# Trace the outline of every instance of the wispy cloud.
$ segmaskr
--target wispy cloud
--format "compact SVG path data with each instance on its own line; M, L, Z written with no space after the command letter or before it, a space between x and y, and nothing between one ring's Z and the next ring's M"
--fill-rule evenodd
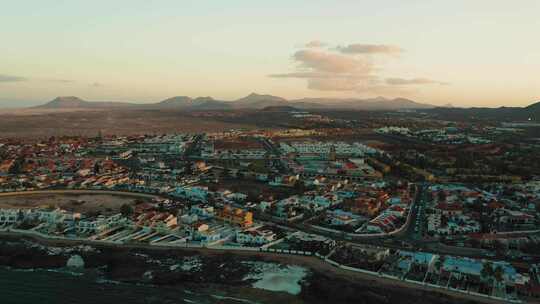
M296 72L276 74L272 74L268 75L269 77L276 78L319 78L323 79L334 78L356 78L359 76L354 74L348 73L332 73L324 72L308 71L306 72Z
M44 79L45 81L61 83L71 83L75 82L74 80L64 79L56 79L52 78L50 79Z
M346 54L398 54L404 51L399 47L391 45L367 44L350 44L346 46L339 46L335 49L340 52Z
M24 77L11 75L1 74L0 75L0 83L13 82L18 82L27 81L28 79Z
M413 78L409 79L401 78L386 78L386 83L390 85L399 85L397 86L406 85L417 85L430 84L447 85L448 83L430 79L426 78Z
M49 78L33 77L28 77L16 76L12 75L0 74L0 82L16 82L37 81L45 82L66 83L71 83L75 82L74 80L66 79Z
M308 48L319 48L327 46L328 44L324 42L317 40L313 40L305 44L305 47Z

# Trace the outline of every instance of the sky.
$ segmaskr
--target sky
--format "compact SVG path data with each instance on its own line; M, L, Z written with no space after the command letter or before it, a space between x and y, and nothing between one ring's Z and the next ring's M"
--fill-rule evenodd
M437 105L452 104L456 106L524 106L540 99L540 17L540 1L536 0L406 0L367 1L363 0L296 0L248 1L241 0L211 1L164 0L158 1L121 0L59 1L0 0L0 106L16 107L46 102L57 96L77 96L87 100L155 102L174 96L211 96L218 99L233 100L253 92L276 95L291 99L307 97L403 97Z

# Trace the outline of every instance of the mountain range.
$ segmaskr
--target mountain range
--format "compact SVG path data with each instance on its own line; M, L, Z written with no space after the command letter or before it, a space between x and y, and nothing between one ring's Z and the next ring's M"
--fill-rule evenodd
M86 101L77 97L73 96L62 96L54 99L43 105L37 106L33 108L52 109L68 109L79 108L83 109L90 108L102 108L125 107L136 106L135 104L120 102L98 102Z
M57 109L76 108L83 109L116 108L159 109L170 109L191 111L218 110L245 109L262 109L270 107L290 107L298 109L343 109L366 110L389 110L412 109L426 109L433 108L436 106L417 102L403 98L397 98L391 99L380 97L369 99L341 98L307 98L291 100L276 96L253 93L245 97L231 101L217 100L211 97L201 97L193 98L186 96L180 96L172 97L156 103L141 104L125 102L91 101L86 101L74 96L66 96L58 97L48 103L35 107L42 109Z
M390 111L397 110L418 109L449 119L477 118L486 119L531 121L540 121L540 101L525 107L480 108L476 107L466 108L455 107L450 104L441 107L417 102L409 99L401 98L390 99L382 97L367 99L345 98L306 98L289 100L277 96L252 93L245 97L231 101L217 100L211 97L201 97L193 98L186 96L178 96L169 98L159 102L142 104L138 103L99 101L86 101L77 97L71 96L58 97L47 103L33 108L44 109L143 109L166 110L197 111L251 109L256 110L282 110L287 109L287 111L302 110L384 110Z
M490 108L474 107L468 108L446 107L440 107L429 109L425 109L426 112L431 113L449 120L472 119L488 119L500 121L527 121L536 123L540 121L540 102L537 102L525 107L506 107Z

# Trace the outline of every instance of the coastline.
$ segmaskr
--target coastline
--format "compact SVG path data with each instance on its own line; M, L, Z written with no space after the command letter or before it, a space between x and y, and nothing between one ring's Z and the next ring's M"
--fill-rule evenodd
M340 282L340 285L354 286L357 288L378 289L406 294L412 296L427 298L445 298L450 303L459 303L464 300L476 303L507 303L506 301L473 295L446 289L432 287L389 278L351 271L336 267L314 256L303 256L244 250L227 250L211 248L198 248L174 246L161 246L137 244L118 244L87 240L55 239L46 238L38 235L23 234L18 232L0 232L0 239L12 241L30 240L39 244L47 246L57 246L62 247L82 245L88 245L98 249L110 250L120 254L135 250L143 251L151 256L164 254L185 255L197 255L209 258L222 258L226 256L241 259L259 259L269 262L301 266L311 270L318 280L310 280L320 284L324 281L329 284ZM307 288L320 288L315 285Z

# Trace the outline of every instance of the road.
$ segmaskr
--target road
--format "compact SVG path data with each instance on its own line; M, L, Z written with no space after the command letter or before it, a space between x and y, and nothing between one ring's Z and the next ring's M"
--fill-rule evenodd
M402 233L398 234L397 237L405 241L409 241L414 243L423 241L425 232L426 224L426 215L425 210L427 199L428 194L426 190L426 186L423 184L418 184L415 199L411 206L410 211L410 221L405 229L402 230Z
M442 244L437 240L426 237L426 206L428 199L427 185L423 184L418 184L414 201L411 206L407 221L399 232L385 236L364 236L355 238L348 236L344 233L335 233L325 232L313 229L304 223L296 223L286 224L288 227L307 232L326 236L344 242L353 247L362 248L363 245L371 245L406 250L419 250L432 253L479 258L490 258L489 251L480 249L449 246Z
M426 192L424 186L419 186L417 193L416 198L411 207L410 219L401 231L393 235L355 238L347 237L345 233L324 233L314 229L305 223L305 221L294 223L271 223L275 225L310 233L327 236L339 241L347 243L354 247L360 247L363 245L370 245L386 247L396 249L409 250L414 249L439 254L445 254L450 255L492 259L489 251L481 249L456 247L442 244L435 240L427 240L422 237L422 228L416 227L424 227L425 217ZM9 192L0 193L0 197L5 196L30 195L41 194L105 194L131 196L149 198L156 198L160 196L142 193L117 191L97 190L43 190L39 191Z
M176 246L159 246L144 244L115 244L98 241L61 239L51 239L28 233L25 237L49 246L71 246L84 244L104 248L138 249L145 250L152 252L167 251L167 252L182 251L195 252L202 255L221 255L225 252L239 256L247 257L251 258L257 256L267 261L271 261L282 264L297 265L340 278L352 282L361 284L365 284L366 288L370 286L383 286L392 292L395 288L402 288L418 290L421 292L433 292L450 297L454 297L465 301L473 301L478 303L495 304L504 303L500 300L491 298L480 297L473 295L442 288L438 288L395 279L358 272L351 271L334 266L315 256L306 256L285 254L245 250L227 250L208 248L196 248ZM0 238L11 237L21 238L21 233L5 232L0 232Z
M490 251L481 249L450 246L445 245L436 239L430 238L427 234L427 224L426 205L428 201L428 191L426 191L427 186L423 184L418 185L415 201L411 207L411 220L407 228L397 235L397 239L412 245L416 249L432 253L471 257L478 258L492 258Z

